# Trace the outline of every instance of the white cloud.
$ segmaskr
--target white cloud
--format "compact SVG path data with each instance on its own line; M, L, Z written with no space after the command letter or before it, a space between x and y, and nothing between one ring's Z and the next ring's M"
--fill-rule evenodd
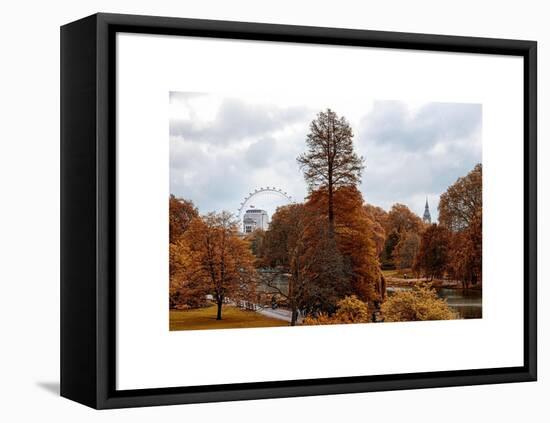
M261 186L278 186L300 201L306 194L306 187L295 158L305 150L305 139L309 125L316 113L328 106L347 118L355 133L355 145L357 152L365 157L366 163L361 189L367 201L387 209L397 202L406 204L421 216L427 196L429 200L432 217L436 219L438 196L457 178L466 174L476 163L481 162L481 104L431 103L410 105L397 101L373 101L351 97L347 102L340 98L322 100L306 99L299 105L294 98L292 104L285 104L281 96L238 98L196 93L170 93L170 189L173 194L193 200L202 213L214 210L236 211L243 197L249 192Z

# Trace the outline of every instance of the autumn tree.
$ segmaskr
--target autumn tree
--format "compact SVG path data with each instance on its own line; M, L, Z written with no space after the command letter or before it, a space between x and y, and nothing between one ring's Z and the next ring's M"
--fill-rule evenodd
M273 215L268 229L265 233L264 242L263 266L275 268L280 266L289 267L294 259L293 252L300 254L305 246L305 235L307 224L306 212L302 203L292 204L279 207Z
M413 268L414 272L422 273L425 277L430 279L442 277L448 265L449 257L449 233L446 228L436 224L432 224L426 229L422 235L419 250Z
M169 286L169 300L171 309L181 305L185 305L195 307L204 304L204 296L201 291L191 287L185 282L184 271L188 252L182 242L183 235L190 225L191 220L198 217L198 211L192 202L188 200L177 198L173 195L169 195Z
M328 230L322 216L314 210L308 209L302 204L292 204L278 208L272 219L269 229L265 235L263 265L273 269L279 269L279 272L259 272L270 293L275 294L285 299L291 310L291 325L296 325L299 310L316 314L319 310L330 310L339 298L349 291L348 279L342 257L336 248L335 241L328 236ZM276 281L284 274L288 279L288 288L284 291Z
M406 205L400 204L394 204L388 214L387 223L387 231L390 232L395 229L400 235L406 232L420 233L423 227L423 223L419 216L412 212Z
M482 165L478 164L465 176L460 178L441 195L439 206L439 219L441 224L451 231L451 247L448 269L450 276L462 282L465 287L480 284L482 280Z
M169 242L174 243L181 238L189 226L190 223L193 218L198 217L198 211L192 201L178 198L171 194L169 200Z
M470 226L474 219L480 218L482 209L482 164L477 164L472 171L465 176L457 179L455 183L448 188L446 192L441 195L438 208L439 212L439 223L444 226L453 231L460 231Z
M254 257L251 253L249 243L238 236L237 225L228 211L220 213L210 213L203 217L193 219L183 237L189 255L188 266L186 274L190 284L200 286L207 292L212 294L217 305L217 320L222 320L222 304L227 297L236 300L244 298L249 299L254 291L256 279L256 272L254 266Z
M365 204L364 207L369 219L373 222L372 229L373 234L376 245L377 253L380 257L384 249L386 238L386 232L385 227L387 226L388 214L386 211L379 207L368 204Z
M364 160L355 153L353 147L353 132L351 127L344 117L340 117L330 109L318 113L316 119L311 122L306 140L307 152L299 156L297 160L304 173L304 177L311 191L318 189L326 190L328 194L327 208L329 232L332 236L334 230L334 193L337 188L345 186L354 186L360 183L361 175L364 165Z
M392 229L387 235L385 241L384 246L380 255L381 262L382 268L387 269L391 269L395 268L394 251L400 240L400 236L396 229Z
M187 244L182 238L173 243L169 243L170 277L170 308L176 308L180 306L195 308L203 306L207 303L206 298L207 290L205 286L195 279L189 273L193 267L191 260L191 252Z
M385 287L380 268L380 263L378 258L375 234L373 232L374 223L363 206L364 202L360 191L354 186L343 186L334 191L334 232L337 249L351 270L351 290L361 301L380 301L385 294ZM306 204L306 208L316 210L328 219L326 206L330 197L327 189L319 189L311 193Z
M389 214L383 208L366 203L365 202L364 206L371 219L380 225L385 230L388 224Z
M395 249L401 241L405 242L406 234L415 234L420 235L425 227L422 220L405 205L401 204L394 204L387 215L385 230L387 235L383 251L381 256L382 262L384 268L395 268L398 255Z
M272 269L278 269L278 272L261 272L260 275L264 284L268 289L268 295L276 294L286 299L291 311L291 326L295 325L297 321L299 308L304 306L305 286L308 281L304 261L307 246L306 235L308 221L307 221L303 204L292 204L278 208L272 217L269 228L264 237L263 266ZM288 280L288 288L284 291L277 282L285 274Z
M449 274L453 279L461 281L464 288L480 284L482 279L482 239L481 218L475 218L466 229L452 234L450 243L452 247L449 256L449 262L447 270Z
M381 314L385 322L419 321L432 320L446 320L457 319L458 315L449 306L445 300L439 298L434 290L428 287L415 286L412 290L407 290L397 291L388 297L381 307Z
M399 241L395 247L393 253L393 255L397 268L402 269L412 268L416 256L418 252L420 244L420 237L417 233L413 232L406 232L400 236Z
M353 292L352 264L348 258L341 252L333 235L331 235L325 219L321 218L318 225L310 225L308 229L308 245L303 261L302 275L306 280L303 297L304 301L301 307L306 314L315 314L319 312L333 313L338 300Z

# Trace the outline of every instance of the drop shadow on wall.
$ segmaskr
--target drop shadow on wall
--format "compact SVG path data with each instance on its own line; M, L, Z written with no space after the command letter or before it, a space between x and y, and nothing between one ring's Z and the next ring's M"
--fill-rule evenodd
M52 381L54 382L37 382L36 385L40 388L56 396L60 396L60 383L56 381Z

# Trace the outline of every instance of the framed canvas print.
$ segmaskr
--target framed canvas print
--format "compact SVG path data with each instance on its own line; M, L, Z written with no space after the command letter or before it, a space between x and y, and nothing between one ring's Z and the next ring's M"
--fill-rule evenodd
M95 408L108 408L528 381L536 380L536 42L527 41L106 14L97 14L61 27L61 395Z

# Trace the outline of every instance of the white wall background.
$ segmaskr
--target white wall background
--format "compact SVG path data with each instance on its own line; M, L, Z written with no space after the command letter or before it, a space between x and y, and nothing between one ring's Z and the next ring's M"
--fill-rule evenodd
M550 30L545 2L532 0L516 1L452 1L408 0L377 2L281 0L268 2L240 0L200 0L183 2L128 0L116 1L86 0L78 2L62 1L51 2L23 1L3 2L1 31L0 102L0 258L0 419L9 422L40 420L53 421L164 421L182 419L189 422L318 421L405 421L441 422L496 421L503 422L522 421L545 422L550 416L548 401L550 371L544 356L547 352L550 302L545 281L549 268L544 261L550 230L543 217L550 212L550 193L545 183L550 177L550 167L543 167L550 159L550 148L545 141L550 135ZM540 377L537 383L469 387L196 405L96 412L57 396L59 367L59 73L59 26L97 11L356 28L526 39L539 41L539 229L539 333Z

